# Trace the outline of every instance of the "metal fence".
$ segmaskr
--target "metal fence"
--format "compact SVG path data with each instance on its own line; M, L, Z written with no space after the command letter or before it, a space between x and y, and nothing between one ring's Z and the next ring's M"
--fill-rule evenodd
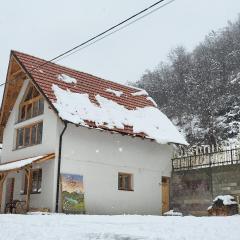
M172 167L173 171L177 171L195 169L211 167L218 166L226 165L239 164L240 162L240 148L226 149L224 147L224 150L210 151L204 153L198 154L186 154L181 156L175 157L172 160Z

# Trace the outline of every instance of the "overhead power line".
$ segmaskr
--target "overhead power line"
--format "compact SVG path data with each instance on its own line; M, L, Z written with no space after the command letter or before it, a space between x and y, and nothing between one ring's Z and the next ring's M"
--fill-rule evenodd
M140 20L155 12L160 9L170 4L177 0L170 0L170 1L158 7L143 15L134 20L123 26L105 35L100 38L99 38L92 42L87 44L87 45L80 47L79 45L79 48L61 57L55 61L53 62L58 62L65 58L74 54L96 43L101 40L106 38L111 35L126 28L131 25Z
M47 64L57 60L62 57L64 57L66 55L70 56L72 52L77 52L79 48L84 47L84 48L93 44L105 38L122 29L147 16L165 6L175 1L176 0L171 0L171 1L157 8L142 16L137 19L136 20L135 18L141 15L162 3L163 2L166 0L160 0L158 1L146 8L138 12L124 20L117 24L113 26L98 34L93 37L74 47L66 51L38 66L32 69L30 69L30 73L31 72ZM119 27L132 20L133 19L135 19L134 21L133 21L122 27L112 32L111 31ZM110 33L106 35L105 36L106 33Z
M177 0L171 0L168 2L156 8L154 8L166 0L160 0L131 16L117 24L94 36L80 44L64 52L49 60L44 62L43 64L39 64L39 65L31 69L30 69L29 73L33 72L41 67L53 62L57 62L77 52L82 50L111 35L129 26L147 16L153 13L171 3ZM0 83L0 87L6 84L6 82L1 84Z

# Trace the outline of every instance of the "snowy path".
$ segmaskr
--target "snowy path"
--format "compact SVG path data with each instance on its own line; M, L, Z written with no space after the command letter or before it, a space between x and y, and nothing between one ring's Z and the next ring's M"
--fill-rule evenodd
M135 240L148 239L171 240L240 240L240 216L226 217L203 217L199 218L193 217L172 217L138 216L98 216L44 215L0 215L0 240L41 240L74 240L81 239L85 240L94 239L100 239Z

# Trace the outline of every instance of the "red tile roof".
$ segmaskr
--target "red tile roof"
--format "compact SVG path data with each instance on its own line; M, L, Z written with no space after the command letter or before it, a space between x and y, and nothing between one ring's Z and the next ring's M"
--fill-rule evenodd
M95 101L95 96L98 94L108 99L110 99L122 105L129 109L134 109L138 107L154 106L152 102L146 99L146 96L132 96L131 93L140 91L134 88L106 80L100 78L83 72L78 71L59 65L53 63L49 63L33 71L30 70L46 62L45 60L22 53L14 51L13 53L30 74L45 94L51 101L56 101L55 96L52 90L52 85L55 84L64 89L68 89L73 92L82 93L88 93L92 101ZM65 74L76 79L78 84L69 84L58 80L57 76L61 74ZM114 90L121 91L124 93L121 97L118 97L112 93L106 92L109 87Z
M52 63L48 63L38 68L37 67L47 62L45 60L16 51L12 51L13 55L25 70L32 79L39 87L42 92L48 100L52 103L56 102L56 98L52 89L53 84L57 85L63 89L68 89L72 92L81 93L85 93L89 94L90 100L96 102L95 96L99 94L100 95L106 98L114 101L121 105L122 105L129 109L133 109L140 108L148 106L155 106L151 101L147 99L147 96L134 96L130 93L139 92L139 90L134 88L106 80L100 78L83 72L78 71L59 65ZM77 80L77 84L71 84L58 80L58 75L65 74ZM133 134L132 127L127 125L124 129L110 129L124 134ZM119 97L112 93L105 91L109 88L118 91L122 91L124 94ZM88 123L90 127L95 127L95 123L89 122ZM106 130L111 130L103 126L101 127ZM142 137L145 135L143 134L136 134ZM36 71L32 69L37 68Z

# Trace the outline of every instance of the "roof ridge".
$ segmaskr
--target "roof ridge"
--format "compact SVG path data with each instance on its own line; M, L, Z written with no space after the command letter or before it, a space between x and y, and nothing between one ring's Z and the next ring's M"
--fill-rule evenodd
M120 83L116 82L106 79L103 78L89 73L74 69L74 68L69 67L59 64L52 62L51 62L48 60L46 60L42 58L22 52L15 50L11 50L11 53L21 54L38 59L43 61L48 62L51 64L68 69L74 71L78 72L79 73L94 77L95 78L96 78L102 81L106 81L111 83L119 85L119 86L128 88L132 90L135 90L135 93L137 89L138 91L138 88ZM139 87L139 91L141 90Z

